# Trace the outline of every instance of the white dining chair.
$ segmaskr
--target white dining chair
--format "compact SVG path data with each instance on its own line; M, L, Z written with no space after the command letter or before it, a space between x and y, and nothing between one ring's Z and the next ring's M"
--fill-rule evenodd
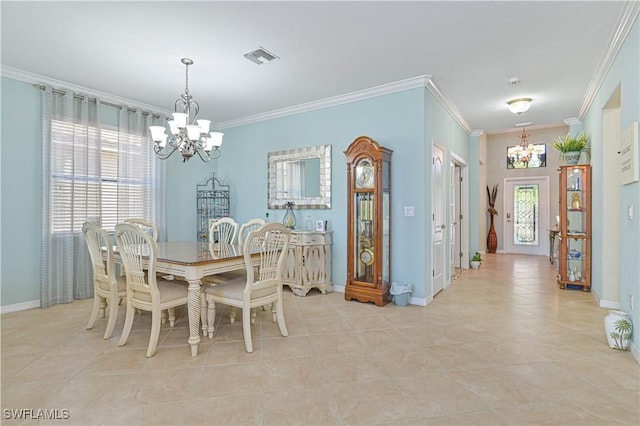
M223 304L242 309L243 333L245 348L248 353L254 352L251 337L251 309L270 304L274 305L273 320L277 322L282 336L288 336L283 310L281 272L284 256L287 250L291 233L284 225L277 223L269 223L254 231L249 234L243 247L243 254L245 266L244 275L229 282L206 288L205 292L208 312L209 338L213 337L216 303ZM254 255L259 257L257 266L254 266Z
M235 242L238 230L238 223L233 219L229 217L223 217L212 222L209 231L209 243L233 244Z
M258 218L254 218L244 223L240 226L237 238L237 244L243 245L249 233L265 225L266 223L264 219Z
M150 234L153 240L157 241L158 235L158 231L157 227L154 223L143 218L128 218L123 220L124 223L130 223L134 224L144 231Z
M108 306L108 316L104 339L110 339L117 319L119 304L126 295L126 282L125 277L116 275L113 257L113 243L107 232L94 222L87 221L83 225L82 229L87 247L89 252L93 269L94 297L93 306L86 329L92 329L98 317L105 318L105 310ZM106 260L103 256L103 249L106 254Z
M240 225L236 240L233 242L242 246L251 231L258 229L266 224L265 220L258 218L254 218ZM232 281L240 277L245 277L245 270L237 270L209 276L205 279L206 283L210 285L215 285ZM235 309L231 308L229 314L230 323L234 324L236 315ZM256 313L252 312L252 322L255 322Z
M135 309L151 312L152 320L151 333L146 356L151 357L155 352L157 346L161 324L161 310L168 310L170 326L173 327L175 323L175 307L188 304L187 286L173 282L156 278L157 247L156 241L147 233L134 224L126 223L116 224L115 236L118 248L125 269L126 281L126 298L127 304L125 322L122 335L119 342L119 346L126 345L133 324ZM147 259L147 268L142 267Z

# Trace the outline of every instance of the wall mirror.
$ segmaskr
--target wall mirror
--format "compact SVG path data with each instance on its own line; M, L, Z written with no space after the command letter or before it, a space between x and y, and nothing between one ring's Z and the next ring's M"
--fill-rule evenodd
M331 145L317 145L315 146L268 153L268 209L285 209L287 201L293 201L296 207L302 209L331 209Z

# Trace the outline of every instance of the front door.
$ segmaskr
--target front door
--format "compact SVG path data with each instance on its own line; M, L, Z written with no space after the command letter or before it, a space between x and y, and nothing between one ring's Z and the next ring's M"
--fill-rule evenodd
M549 177L527 177L525 178L507 178L504 182L504 206L503 210L504 248L506 253L544 255L549 255L549 240L548 236L550 211L549 206Z
M444 151L440 148L434 145L433 147L432 170L432 200L433 210L432 214L433 244L433 275L432 288L434 296L444 288L444 280L445 276L444 271L444 244L445 218L445 206L444 197L445 193L444 158Z

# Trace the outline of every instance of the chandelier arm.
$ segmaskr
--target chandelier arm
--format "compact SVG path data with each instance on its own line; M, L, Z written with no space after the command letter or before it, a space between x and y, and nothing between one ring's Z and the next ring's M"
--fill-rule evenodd
M195 111L193 115L193 119L191 120L191 124L194 124L196 121L198 117L199 111L199 106L198 102L194 100L190 100L189 105L189 110L191 110L191 107L192 105ZM191 119L191 114L190 117Z
M203 152L201 149L197 149L196 152L197 154L203 162L208 162L212 157L205 152L205 156L202 155L202 151Z
M171 150L167 152L163 152L164 148L163 148L156 144L154 147L154 151L156 155L159 159L164 160L168 158L178 149L178 145L171 144L172 148Z
M220 151L219 147L214 147L214 149L209 153L209 157L214 159L218 159L219 158L221 154L221 149Z

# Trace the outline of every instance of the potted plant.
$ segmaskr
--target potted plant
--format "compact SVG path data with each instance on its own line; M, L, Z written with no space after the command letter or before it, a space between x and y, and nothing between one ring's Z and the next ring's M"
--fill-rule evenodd
M589 136L582 132L575 136L568 134L565 136L559 136L554 140L553 147L560 152L566 164L573 165L578 163L581 153L584 152L588 155L590 155L590 143Z
M481 254L478 252L477 251L471 260L470 263L471 268L476 269L477 269L480 267L482 259L481 258Z

